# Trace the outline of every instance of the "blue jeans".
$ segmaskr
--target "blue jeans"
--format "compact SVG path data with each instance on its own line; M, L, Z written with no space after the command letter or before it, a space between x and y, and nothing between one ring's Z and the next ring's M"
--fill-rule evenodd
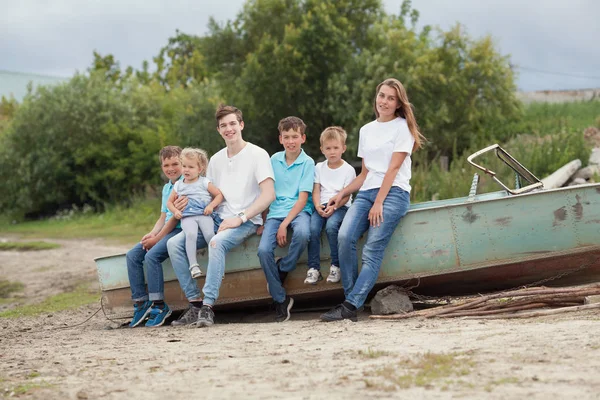
M288 254L281 259L278 266L275 261L274 251L277 246L276 234L284 218L275 218L267 219L264 225L264 230L260 242L258 250L258 257L268 283L269 291L274 301L281 303L285 300L286 296L285 290L280 282L278 268L284 272L290 272L296 268L296 264L301 254L305 250L310 238L310 214L305 211L301 211L292 221L290 225L293 231L288 250Z
M147 301L164 300L164 279L162 266L162 262L168 258L167 243L168 240L181 232L181 228L175 228L148 251L143 249L141 243L139 243L126 253L126 259L129 281L132 293L132 299L135 301ZM148 283L148 288L146 288L143 266L144 261L146 262Z
M208 305L214 305L218 297L220 288L225 271L225 257L227 252L239 245L247 238L256 232L258 225L253 224L250 220L236 228L228 229L218 233L212 238L210 247L199 232L197 240L197 249L208 247L208 260L206 280L203 288L204 298L204 303ZM185 234L181 233L170 240L167 244L168 252L176 275L180 285L185 295L188 300L201 300L201 295L195 280L191 276L189 269L189 263L186 255L185 244Z
M383 221L379 227L370 226L368 215L380 188L371 189L359 192L347 213L339 232L338 240L341 275L346 301L358 308L363 305L369 293L376 282L384 255L385 250L399 222L408 210L410 202L409 193L393 185L384 201L383 206ZM358 271L357 242L365 231L369 232L363 249L362 258L362 267L359 275Z
M334 211L330 217L324 218L315 211L311 216L310 227L310 240L308 244L308 267L320 270L320 244L321 234L324 224L327 238L329 242L331 260L331 264L339 267L338 250L338 235L340 227L349 207L342 207Z

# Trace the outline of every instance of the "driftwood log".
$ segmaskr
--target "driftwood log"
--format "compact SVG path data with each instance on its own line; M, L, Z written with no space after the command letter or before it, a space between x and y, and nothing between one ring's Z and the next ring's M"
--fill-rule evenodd
M371 319L381 319L396 320L416 317L431 318L451 318L455 317L476 318L524 318L542 315L551 315L553 310L559 313L600 307L600 305L590 304L582 309L586 296L600 295L600 284L593 285L559 288L535 287L515 290L460 300L459 302L437 307L436 308L392 315L371 315ZM542 309L544 308L552 308L548 310L522 313L526 310ZM592 305L596 307L586 307Z

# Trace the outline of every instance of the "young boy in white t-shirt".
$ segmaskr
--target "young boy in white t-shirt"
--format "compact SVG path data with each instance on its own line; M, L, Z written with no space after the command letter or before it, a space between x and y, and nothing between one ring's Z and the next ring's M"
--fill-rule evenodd
M328 201L355 179L356 175L355 169L342 159L342 155L345 151L347 134L342 127L334 126L325 129L320 136L321 150L327 161L318 163L315 168L314 186L312 195L315 211L311 216L310 227L311 236L308 246L308 271L304 284L314 284L323 279L320 270L320 238L324 225L330 247L331 263L327 282L336 283L340 281L340 273L338 255L338 232L347 210L351 203L351 194L345 198L344 206L340 207L336 210L331 206L327 206Z

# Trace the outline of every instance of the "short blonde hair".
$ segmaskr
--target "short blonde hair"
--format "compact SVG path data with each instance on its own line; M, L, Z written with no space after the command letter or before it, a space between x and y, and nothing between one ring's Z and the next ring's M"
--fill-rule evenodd
M205 175L208 163L208 156L206 151L202 149L196 148L192 148L188 147L183 149L181 153L181 159L187 159L196 161L201 171L201 175L203 176Z
M345 130L341 127L337 126L327 127L320 135L320 141L321 147L325 141L330 140L338 140L344 145L346 144L347 134Z

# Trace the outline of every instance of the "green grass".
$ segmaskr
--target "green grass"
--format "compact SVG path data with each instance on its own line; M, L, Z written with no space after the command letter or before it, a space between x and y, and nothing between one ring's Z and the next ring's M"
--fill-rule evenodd
M2 279L0 279L0 299L7 299L14 293L19 292L23 290L24 286L21 282L12 282Z
M98 302L100 297L98 292L94 290L90 290L86 284L82 284L77 287L71 292L62 293L48 298L40 303L21 306L17 308L5 311L0 313L0 318L16 318L26 316L34 316L42 314L52 313L75 308L93 303Z
M474 364L468 355L461 353L426 353L414 359L409 359L396 363L377 368L365 373L368 378L364 380L367 388L389 391L393 390L410 388L414 386L425 387L432 387L436 384L441 382L443 387L447 389L448 382L444 379L454 376L464 376L469 374Z
M0 242L0 251L16 250L20 251L45 250L58 248L61 246L59 244L40 241L34 241L30 242Z
M468 156L476 151L493 144L498 143L541 180L571 160L578 159L586 166L593 146L584 139L583 130L591 125L600 128L600 101L552 104L534 103L525 107L525 113L522 120L500 128L503 132L495 132L495 137L502 137L504 140L473 138L473 145L461 155L454 154L448 171L441 171L439 159L429 160L420 160L419 153L415 153L411 183L413 190L411 194L411 201L416 202L429 201L435 196L439 200L467 196L475 171L480 175L478 193L502 190L500 186L488 176L473 167L466 161ZM497 173L499 179L509 187L514 188L514 173L492 153L476 159L477 163Z
M381 357L390 355L390 353L385 351L377 350L370 348L366 349L368 350L358 350L358 355L362 358L369 359L373 359Z
M17 235L22 238L30 239L41 238L65 238L69 239L96 238L106 239L123 244L134 244L145 234L149 232L160 215L160 199L139 200L130 207L120 206L111 207L104 213L67 214L56 218L18 223L9 223L6 216L0 219L0 234Z

